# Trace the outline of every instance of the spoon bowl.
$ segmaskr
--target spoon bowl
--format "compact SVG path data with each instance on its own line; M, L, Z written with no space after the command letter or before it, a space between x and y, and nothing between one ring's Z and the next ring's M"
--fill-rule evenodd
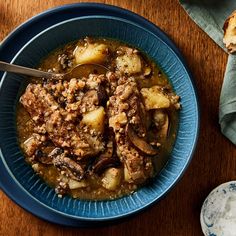
M16 73L35 77L44 78L54 80L62 80L74 78L86 77L90 74L92 73L97 74L105 74L109 69L103 65L92 63L83 64L79 64L77 65L68 72L66 73L58 73L46 72L34 69L21 66L7 63L2 61L0 61L0 71L4 71Z
M63 79L79 78L84 77L88 77L90 73L91 74L105 74L109 69L106 67L100 64L88 63L90 64L79 64L72 69L72 70L67 73L63 75ZM60 76L62 74L59 74L59 78Z

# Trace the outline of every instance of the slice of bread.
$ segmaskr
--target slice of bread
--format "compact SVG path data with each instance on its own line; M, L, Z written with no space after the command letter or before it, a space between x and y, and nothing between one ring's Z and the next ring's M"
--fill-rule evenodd
M233 53L236 52L236 11L234 11L226 20L223 27L224 32L224 36L223 41L226 46L227 50L228 48L229 53Z

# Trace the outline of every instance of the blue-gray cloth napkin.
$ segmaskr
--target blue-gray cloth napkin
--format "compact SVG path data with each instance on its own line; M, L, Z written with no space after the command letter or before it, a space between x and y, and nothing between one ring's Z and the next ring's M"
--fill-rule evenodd
M222 29L225 21L228 17L236 8L236 0L180 0L180 2L183 7L189 15L194 21L197 24L224 50L227 51L223 43L223 35L224 33ZM224 135L236 145L236 55L229 54L228 60L221 92L219 108L219 122L221 126L221 130Z

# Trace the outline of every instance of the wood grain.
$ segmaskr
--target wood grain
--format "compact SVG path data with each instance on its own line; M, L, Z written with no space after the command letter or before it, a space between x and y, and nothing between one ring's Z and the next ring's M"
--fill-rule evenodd
M219 97L224 73L227 60L227 55L204 33L191 21L179 4L177 0L164 0L160 1L152 0L131 0L127 1L119 0L106 0L101 2L116 5L133 11L145 17L157 25L167 33L181 50L193 74L200 98L201 110L201 127L199 140L194 157L188 169L182 179L172 191L160 202L144 212L120 224L96 229L72 229L48 223L35 217L22 209L6 197L4 193L0 191L0 235L27 235L34 236L56 235L60 236L69 235L81 235L85 236L94 235L147 235L176 236L197 236L202 235L199 220L200 209L204 199L212 189L223 182L231 180L236 178L236 160L235 162L236 151L235 147L220 133L220 128L218 122L218 111ZM0 2L0 41L16 27L29 18L49 8L79 1L61 0L5 0Z

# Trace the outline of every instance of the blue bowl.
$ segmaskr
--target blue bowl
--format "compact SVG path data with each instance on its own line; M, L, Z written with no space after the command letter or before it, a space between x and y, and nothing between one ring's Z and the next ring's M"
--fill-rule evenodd
M199 115L198 104L194 87L189 73L178 51L164 34L156 27L154 31L147 27L141 26L138 21L127 20L122 17L103 15L100 14L77 17L55 24L38 34L22 47L10 62L30 67L35 67L43 57L56 48L66 43L86 36L105 37L121 40L141 49L157 62L167 75L171 82L175 91L181 98L182 109L180 110L178 131L175 143L167 164L155 178L152 184L142 188L133 194L113 201L88 201L72 199L68 196L61 199L57 197L53 189L46 185L33 171L29 165L27 165L17 143L16 124L15 117L18 100L23 87L25 86L23 77L21 76L5 73L1 81L0 94L0 144L1 150L0 154L2 164L1 168L5 173L6 179L1 178L0 183L4 191L19 204L28 210L45 219L60 223L64 223L61 221L57 221L45 215L46 212L59 217L73 220L94 221L114 220L137 212L145 208L161 198L171 189L180 178L186 169L191 159L197 141L199 126ZM14 197L14 190L10 190L9 182L12 181L16 187L15 194L22 194L20 199ZM32 205L33 209L25 202L29 198L34 204Z

